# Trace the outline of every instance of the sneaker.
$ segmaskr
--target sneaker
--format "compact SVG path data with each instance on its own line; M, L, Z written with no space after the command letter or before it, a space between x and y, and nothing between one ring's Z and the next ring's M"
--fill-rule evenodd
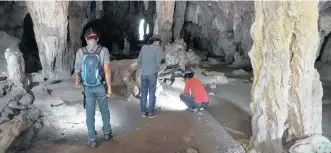
M203 111L205 109L202 107L198 109L200 110L198 111Z
M88 144L90 147L94 148L98 147L97 146L96 140L92 140L94 141L89 141Z
M113 135L112 133L110 134L104 134L104 140L106 141L112 139Z
M159 114L156 112L152 113L150 113L148 114L148 118L153 118L157 116Z
M147 115L146 114L148 113L144 112L141 114L141 117L145 118Z

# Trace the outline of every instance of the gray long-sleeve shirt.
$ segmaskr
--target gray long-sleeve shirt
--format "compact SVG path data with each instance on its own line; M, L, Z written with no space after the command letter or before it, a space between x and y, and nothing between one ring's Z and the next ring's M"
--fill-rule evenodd
M75 73L78 74L81 72L81 65L84 55L82 50L81 48L77 51L76 55L75 64ZM104 63L105 64L110 64L110 55L108 49L105 47L103 47L100 53L100 62L102 63L100 63L103 68ZM87 45L86 47L89 53L90 52L95 52L97 48L97 46L95 46Z
M138 67L139 67L141 71L141 75L149 75L157 73L159 69L162 58L162 54L161 47L154 44L150 44L152 45L143 45L140 51L138 59Z

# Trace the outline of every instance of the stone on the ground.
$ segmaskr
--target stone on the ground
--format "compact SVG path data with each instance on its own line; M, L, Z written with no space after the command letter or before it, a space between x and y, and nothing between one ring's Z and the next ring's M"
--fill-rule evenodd
M323 136L318 134L315 134L305 139L296 141L295 143L289 150L290 153L330 153L331 151L331 142L327 138Z
M194 65L199 65L201 61L201 59L195 52L190 49L186 52L187 60L188 60L186 65L191 65L189 66Z
M196 149L192 148L187 148L186 153L198 153L198 151Z
M48 90L47 92L48 88L43 83L39 83L41 84L35 86L31 89L31 93L32 92L34 96L45 96L49 95Z
M221 59L211 58L213 57L208 57L208 61L210 65L216 65L221 64L223 63L219 60Z
M192 69L194 72L194 76L199 79L202 83L206 85L211 84L226 84L228 83L228 79L227 78L224 74L224 73L212 71L208 71L203 69L197 68Z
M10 120L9 118L5 116L1 116L0 119L0 125Z
M0 99L2 97L7 93L9 93L13 85L13 82L4 81L0 81Z
M20 135L23 132L25 132L29 130L35 121L39 118L40 114L40 113L36 108L30 107L29 109L19 112L21 113L17 116L15 116L15 118L0 125L0 149L2 152L6 152L8 148Z
M242 69L238 69L240 70L236 70L232 71L232 74L236 76L248 75L250 73L248 73L244 70Z
M164 58L168 66L171 66L179 64L181 62L181 63L185 63L186 62L186 57L184 57L185 55L186 50L186 46L185 42L181 39L182 40L177 40L173 43L169 44L165 46L164 54ZM179 61L181 60L185 60L185 61Z
M216 88L216 84L211 84L210 87L211 89L215 89Z
M27 93L24 95L23 96L18 102L20 104L25 105L29 105L33 103L34 97L28 93Z
M174 81L171 86L172 87L181 91L183 91L185 87L185 83L183 78L178 78L180 77L176 78L175 77Z
M1 112L7 107L9 103L14 102L15 102L19 101L24 93L24 92L19 90L15 91L17 90L12 90L3 97L0 100L0 112Z

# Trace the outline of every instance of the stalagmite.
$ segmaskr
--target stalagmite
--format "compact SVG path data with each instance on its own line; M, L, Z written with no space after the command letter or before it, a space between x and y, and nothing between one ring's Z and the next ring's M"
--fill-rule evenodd
M68 17L68 1L26 1L27 7L33 21L34 31L36 40L38 47L40 60L42 65L42 70L44 78L54 78L58 76L65 75L70 75L70 68L68 63L70 63L73 61L69 61L67 56L68 52L67 45L67 39Z
M68 9L69 20L68 22L69 26L68 31L69 29L68 50L69 50L67 56L69 63L68 63L70 70L72 70L74 66L75 54L76 52L82 45L81 37L83 30L84 27L89 20L90 12L86 9L90 6L91 2L87 1L70 1L69 4L69 11Z
M103 15L103 7L102 2L104 1L96 1L96 19L101 19Z
M318 24L317 26L318 14L318 1L293 2L289 1L281 2L269 2L255 1L255 21L251 29L251 34L254 43L249 54L253 68L254 76L254 80L252 90L252 99L251 108L253 113L252 124L252 135L250 147L254 147L249 151L262 153L271 152L278 153L283 152L283 146L282 142L284 131L288 128L289 133L294 136L294 140L302 139L313 134L321 134L321 108L322 88L318 73L314 68L315 54L318 48L319 43ZM286 122L288 126L284 126Z
M172 35L172 30L171 30L173 23L173 18L175 3L175 1L156 1L156 5L157 17L155 21L154 32L154 34L159 34L164 43L162 44L166 45L168 43L169 39Z
M176 1L175 4L177 5L175 5L174 24L174 29L173 34L174 32L174 38L175 40L180 38L180 33L181 33L184 22L186 9L186 3L188 2L184 1Z

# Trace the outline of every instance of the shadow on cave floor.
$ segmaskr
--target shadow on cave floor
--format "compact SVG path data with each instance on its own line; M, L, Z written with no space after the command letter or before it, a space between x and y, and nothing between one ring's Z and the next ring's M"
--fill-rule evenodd
M55 84L50 84L46 87L52 91L48 97L36 97L34 104L37 108L41 109L43 113L44 128L41 129L33 140L30 148L26 153L42 153L46 152L51 153L90 153L95 152L104 153L108 152L133 153L170 153L184 152L189 147L196 148L201 153L205 153L224 152L229 148L234 148L235 142L228 144L232 139L214 119L207 119L210 115L204 113L200 115L195 115L185 111L172 111L162 109L160 115L153 119L141 118L138 104L134 102L130 102L122 98L115 95L109 99L109 105L111 116L111 124L115 136L114 139L106 142L100 141L100 148L92 149L86 145L87 139L85 123L85 111L82 104L82 89L75 88L72 79L68 79ZM96 129L100 139L102 131L101 115L98 110L98 106L96 106ZM58 97L67 102L57 107L50 107L50 104L58 103L54 97ZM121 93L120 87L114 87L114 94ZM163 98L164 102L171 101Z

